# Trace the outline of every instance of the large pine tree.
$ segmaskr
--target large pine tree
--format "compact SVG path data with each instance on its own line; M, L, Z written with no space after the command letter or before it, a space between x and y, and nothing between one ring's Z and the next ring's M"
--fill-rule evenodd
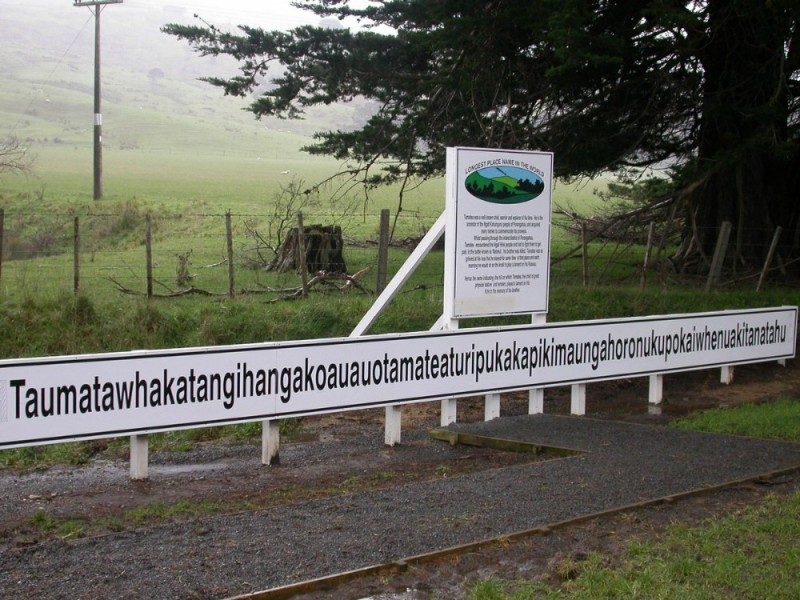
M229 54L240 61L241 74L230 79L208 79L229 94L244 96L270 78L274 80L249 108L257 115L297 116L308 106L363 97L376 101L378 110L360 130L321 132L310 150L355 162L370 183L442 174L446 147L461 145L554 151L557 176L571 177L658 164L673 165L677 204L687 224L680 258L703 267L712 251L721 222L734 224L732 264L757 266L765 255L775 227L783 227L780 253L785 265L800 257L800 7L797 0L526 0L383 0L355 9L345 0L309 0L297 3L323 17L355 17L365 24L388 26L393 32L302 27L285 34L244 25L233 35L209 26L168 25L164 31L187 40L202 54Z

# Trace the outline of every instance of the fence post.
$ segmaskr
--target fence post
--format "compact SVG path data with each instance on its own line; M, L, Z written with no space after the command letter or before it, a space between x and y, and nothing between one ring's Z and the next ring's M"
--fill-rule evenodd
M298 225L297 264L301 271L302 289L302 293L303 297L307 296L308 290L308 283L304 231L303 215L300 210L297 215L298 219Z
M146 214L146 229L145 233L146 251L146 275L147 297L152 299L153 291L153 268L152 245L152 218L150 214Z
M233 247L232 224L231 212L227 211L225 216L226 222L226 235L227 249L228 271L228 291L230 299L235 297L235 277L233 259Z
M376 295L380 295L386 287L388 271L388 255L389 237L390 211L387 209L381 209L378 256L378 264L376 290Z
M646 286L646 281L648 269L649 269L653 246L653 241L655 229L655 222L651 222L649 226L646 249L640 285L640 289L644 290Z
M73 275L74 293L77 294L80 288L80 233L79 216L74 216L74 263L73 268L74 272Z
M775 231L759 280L756 288L756 292L760 292L766 279L769 269L775 254L782 231L782 227L778 226Z
M589 270L588 247L588 235L586 223L584 221L581 225L581 236L582 254L583 276L583 287L588 287L589 281Z
M713 258L710 272L706 284L705 291L709 292L713 286L717 284L721 274L728 245L728 242L732 227L732 224L728 221L724 221L721 225Z
M2 275L3 252L4 244L4 209L0 207L0 280Z

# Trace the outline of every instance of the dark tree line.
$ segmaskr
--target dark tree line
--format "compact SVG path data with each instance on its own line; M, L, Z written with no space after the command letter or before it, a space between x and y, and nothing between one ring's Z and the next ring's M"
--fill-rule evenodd
M785 265L800 257L800 19L798 0L526 0L383 0L355 9L345 0L308 0L297 3L323 17L357 17L362 23L391 26L395 33L302 27L286 33L245 26L232 34L207 26L168 25L164 30L188 41L201 55L229 54L240 61L241 73L229 79L208 79L229 94L244 96L275 74L271 85L249 108L256 115L298 116L308 106L364 97L375 101L377 110L362 129L321 131L309 151L350 161L369 185L442 174L447 146L475 146L554 151L556 176L573 177L668 164L677 216L686 224L678 259L699 269L708 262L722 221L734 223L732 265L753 266L765 255L775 226L784 228L779 251Z

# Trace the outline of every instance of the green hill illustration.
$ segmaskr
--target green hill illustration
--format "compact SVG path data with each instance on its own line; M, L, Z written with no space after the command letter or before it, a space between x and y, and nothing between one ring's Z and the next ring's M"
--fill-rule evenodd
M544 181L535 173L516 167L493 167L474 171L466 178L464 185L471 195L487 202L502 204L516 204L529 201L539 196L544 190Z

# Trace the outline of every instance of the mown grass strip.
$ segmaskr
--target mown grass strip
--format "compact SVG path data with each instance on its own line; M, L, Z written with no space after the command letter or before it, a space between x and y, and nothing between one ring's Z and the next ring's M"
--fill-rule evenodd
M720 433L795 442L800 442L800 401L787 399L765 404L745 404L733 408L719 409L704 412L689 418L679 420L672 423L673 427L684 430Z

